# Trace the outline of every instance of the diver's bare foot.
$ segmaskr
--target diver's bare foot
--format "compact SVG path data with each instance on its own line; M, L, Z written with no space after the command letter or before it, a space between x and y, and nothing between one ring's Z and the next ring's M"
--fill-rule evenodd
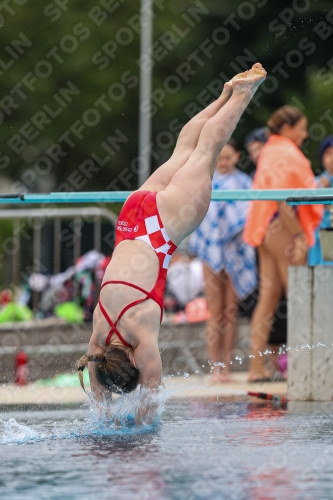
M266 72L260 63L255 63L251 69L242 73L236 75L231 81L234 94L249 94L253 95L256 91L259 86L264 80L267 74Z

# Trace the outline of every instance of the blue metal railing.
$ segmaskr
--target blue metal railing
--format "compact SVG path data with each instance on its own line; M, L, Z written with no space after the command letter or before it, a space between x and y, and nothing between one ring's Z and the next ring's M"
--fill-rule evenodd
M310 204L314 203L321 204L332 204L333 200L333 188L321 188L317 189L303 189L259 190L241 190L213 191L211 199L214 201L241 200L241 201L260 200L287 201L288 204ZM64 192L44 194L26 194L0 195L0 204L32 204L55 203L101 203L124 202L131 193L131 191L107 191L103 192Z

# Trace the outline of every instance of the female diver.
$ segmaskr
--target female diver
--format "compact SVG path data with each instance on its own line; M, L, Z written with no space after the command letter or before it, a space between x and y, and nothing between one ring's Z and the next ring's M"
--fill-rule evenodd
M235 76L231 81L226 83L220 97L187 123L181 131L172 157L154 172L141 188L130 195L123 207L116 225L116 243L112 258L106 270L101 289L99 301L93 315L93 332L89 344L88 355L83 356L78 363L78 373L84 390L82 371L88 362L91 389L97 399L102 400L113 392L124 393L133 391L139 385L153 390L160 386L162 378L162 367L158 344L159 325L162 318L164 292L169 261L178 244L200 225L210 205L212 178L220 152L230 137L256 90L266 77L266 73L260 63L256 63L250 70Z

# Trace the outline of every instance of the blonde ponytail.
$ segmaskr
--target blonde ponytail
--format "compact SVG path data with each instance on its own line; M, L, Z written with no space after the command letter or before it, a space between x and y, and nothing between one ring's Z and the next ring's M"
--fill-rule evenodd
M106 360L105 356L102 354L91 354L87 355L83 355L77 363L77 367L79 380L82 388L83 388L84 392L86 392L84 385L83 376L83 371L89 361L97 362L105 364Z

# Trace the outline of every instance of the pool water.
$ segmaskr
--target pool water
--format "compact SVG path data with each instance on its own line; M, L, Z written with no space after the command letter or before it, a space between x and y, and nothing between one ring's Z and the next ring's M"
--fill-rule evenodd
M92 425L89 407L69 410L0 413L0 434L0 498L12 500L20 499L99 500L107 499L168 500L210 500L333 499L333 409L331 405L307 404L294 405L286 410L273 408L270 404L220 401L214 400L184 400L167 402L159 425L144 432L130 425L128 433L106 430Z

